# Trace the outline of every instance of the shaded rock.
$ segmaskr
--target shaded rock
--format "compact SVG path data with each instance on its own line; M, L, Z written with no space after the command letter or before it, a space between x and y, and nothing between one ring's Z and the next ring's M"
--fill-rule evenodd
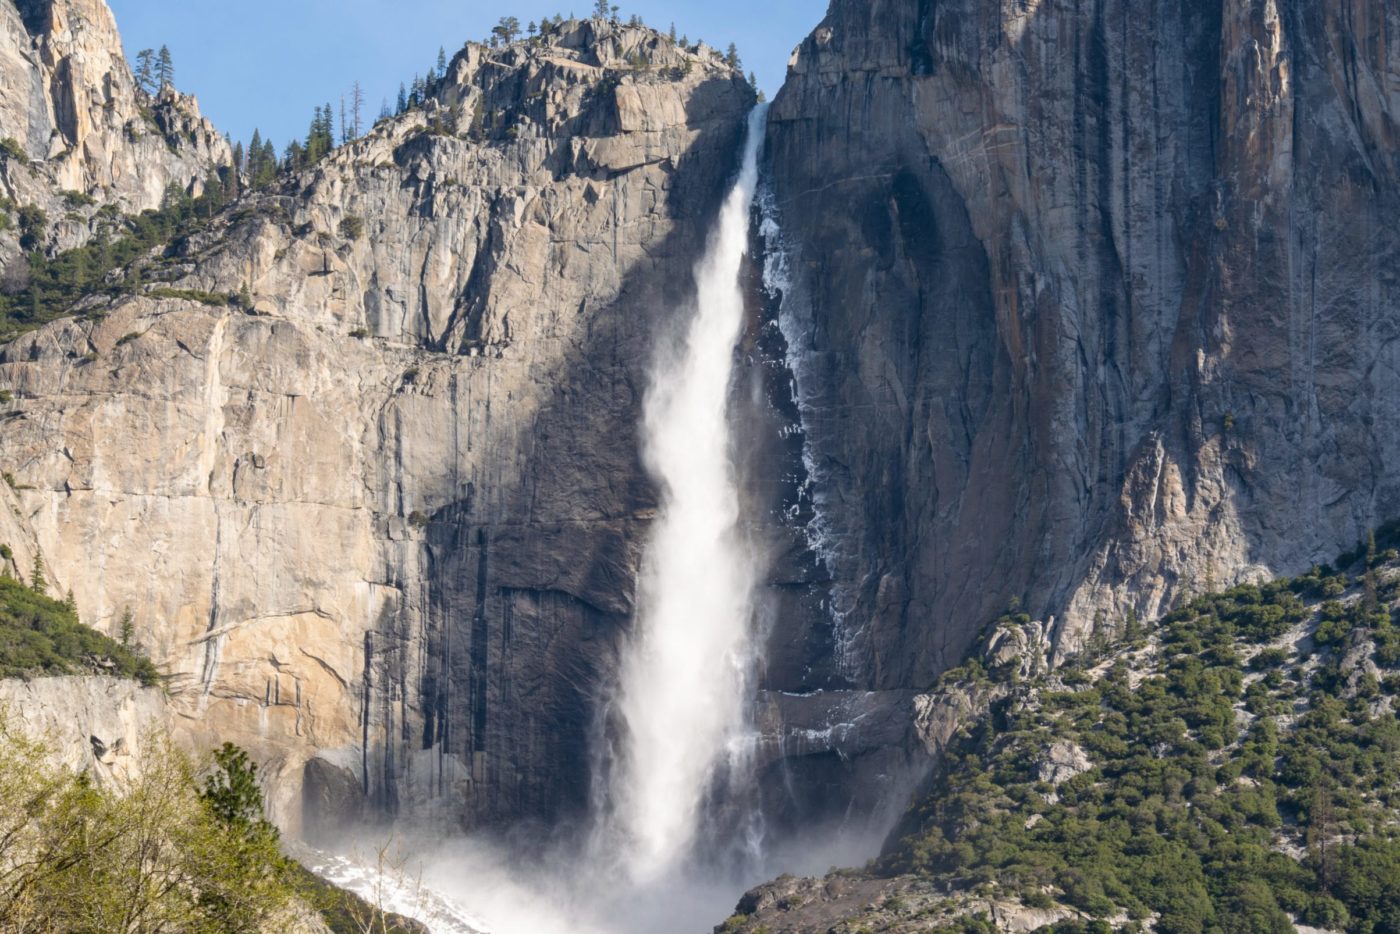
M1130 2L1089 5L834 2L821 26L800 46L769 116L772 206L788 255L785 289L794 364L835 611L855 682L873 690L922 686L966 656L982 624L1016 598L1036 617L1057 619L1056 657L1080 650L1098 619L1120 628L1130 612L1153 619L1183 593L1324 562L1400 511L1400 420L1395 419L1399 238L1388 220L1400 207L1399 103L1395 5L1365 0L1312 8L1242 2L1165 7L1146 17Z

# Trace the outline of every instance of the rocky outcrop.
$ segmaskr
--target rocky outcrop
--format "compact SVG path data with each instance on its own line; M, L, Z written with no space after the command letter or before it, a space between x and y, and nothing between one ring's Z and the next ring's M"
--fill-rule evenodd
M785 876L745 894L732 917L714 928L715 934L808 934L817 930L829 934L857 934L877 931L886 934L911 934L960 928L965 924L990 924L993 930L1021 934L1044 929L1063 921L1084 921L1081 913L1059 906L1035 909L1016 900L981 897L953 897L945 888L915 877L873 878L856 873L834 873L822 879Z
M96 209L107 204L130 214L157 207L170 184L197 195L213 171L232 165L232 155L224 138L200 114L196 100L167 87L155 99L137 87L124 55L113 15L103 0L0 0L0 138L12 141L15 149L0 156L0 195L16 207L40 207L50 220L39 245L62 250L87 241ZM0 261L13 279L20 253L17 231L11 223L0 235Z
M169 731L173 726L159 688L143 688L135 681L105 676L38 677L32 680L0 679L0 711L4 714L6 725L41 743L53 762L68 770L84 773L97 783L125 783L139 775L144 744L162 730Z
M692 293L691 267L733 167L753 90L710 49L682 49L651 30L575 20L530 43L462 51L427 106L386 122L276 190L249 196L166 261L167 285L190 299L136 296L99 310L100 320L58 322L0 348L0 385L15 393L0 440L0 462L20 480L19 502L47 561L75 594L83 619L108 632L130 607L140 643L171 675L171 707L210 737L250 747L271 779L274 814L294 829L305 804L309 831L357 813L415 815L470 824L565 817L585 804L596 698L628 620L641 537L655 504L633 437L656 329L668 326ZM200 304L201 293L236 293L247 287L252 308Z
M1400 510L1396 261L1400 246L1391 218L1400 207L1400 72L1400 10L1374 0L1319 6L1237 0L1142 8L1129 2L996 4L970 0L839 0L800 49L770 114L771 209L788 252L784 301L818 517L846 674L858 686L886 691L919 686L962 658L982 623L1018 599L1037 617L1057 619L1057 655L1077 651L1096 627L1121 627L1131 612L1151 618L1184 592L1324 561Z

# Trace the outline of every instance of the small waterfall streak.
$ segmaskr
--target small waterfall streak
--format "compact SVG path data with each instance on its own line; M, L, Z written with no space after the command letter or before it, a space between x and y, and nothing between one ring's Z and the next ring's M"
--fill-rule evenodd
M805 476L798 495L810 505L812 515L802 528L806 544L832 580L829 601L824 605L832 622L838 671L858 681L859 662L855 648L859 633L852 630L849 619L855 595L840 583L845 564L839 536L829 519L827 497L823 492L822 473L805 418L818 405L812 397L812 386L823 384L820 376L812 372L815 351L812 345L813 325L810 302L802 295L800 281L791 271L797 246L785 240L775 195L770 184L762 184L757 196L764 256L763 285L770 299L779 301L778 324L787 348L786 364L792 380L791 391L798 418L787 430L802 435L801 455Z
M739 277L749 243L750 217L765 129L766 107L760 104L750 115L741 169L695 272L697 309L681 340L660 350L644 407L644 457L661 490L661 511L642 563L636 628L622 658L615 709L623 724L623 754L612 777L610 835L624 869L636 883L658 879L689 856L701 820L705 795L732 750L748 730L748 707L754 656L752 618L758 559L739 528L741 502L732 455L729 395L736 346L742 331L745 307Z

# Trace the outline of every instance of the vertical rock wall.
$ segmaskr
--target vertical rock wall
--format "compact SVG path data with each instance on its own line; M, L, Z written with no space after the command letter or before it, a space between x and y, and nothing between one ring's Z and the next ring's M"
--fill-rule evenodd
M1073 651L1096 626L1119 627L1129 612L1152 616L1189 590L1323 562L1400 510L1397 237L1392 219L1399 208L1400 10L1379 0L1323 5L1267 0L1161 3L952 0L839 0L801 48L771 112L771 174L793 275L787 298L803 338L793 350L821 520L831 532L834 606L851 643L847 669L870 688L918 687L960 659L981 627L1013 601L1058 620L1058 651Z

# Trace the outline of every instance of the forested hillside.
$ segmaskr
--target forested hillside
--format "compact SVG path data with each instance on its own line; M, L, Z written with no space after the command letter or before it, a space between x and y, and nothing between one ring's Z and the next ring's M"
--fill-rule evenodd
M972 663L946 675L941 690L965 692L973 682L1009 681L1004 698L954 740L920 801L883 857L861 872L819 884L785 880L751 894L725 931L812 931L813 917L841 917L835 932L1023 929L1288 932L1298 925L1362 933L1400 930L1400 721L1396 715L1400 686L1400 572L1390 527L1357 552L1297 578L1192 598L1150 633L1134 619L1101 623L1091 649L1064 667L1021 684L1015 671ZM999 621L1002 628L1031 622L1013 615Z

